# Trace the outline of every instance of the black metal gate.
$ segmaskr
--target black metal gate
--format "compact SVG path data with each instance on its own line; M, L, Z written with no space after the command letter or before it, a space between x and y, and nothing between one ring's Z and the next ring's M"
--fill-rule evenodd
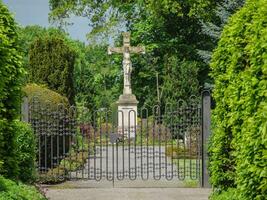
M100 181L104 180L113 182L116 181L132 180L147 181L151 180L156 181L162 180L184 182L193 181L197 184L202 182L203 166L203 119L203 103L201 97L192 97L187 102L180 100L175 105L167 104L163 107L157 106L139 109L138 112L131 111L134 115L130 115L128 120L136 120L136 125L130 127L125 124L121 127L118 127L118 116L120 111L114 112L104 109L92 112L83 107L71 107L61 104L56 106L48 103L41 103L37 98L29 99L26 118L31 125L36 135L38 152L37 157L37 166L39 181L49 183L60 182L66 180L91 180ZM135 119L129 119L133 116Z

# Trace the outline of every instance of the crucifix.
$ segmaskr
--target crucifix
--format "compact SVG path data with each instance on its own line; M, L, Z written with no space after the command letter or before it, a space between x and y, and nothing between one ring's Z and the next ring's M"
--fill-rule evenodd
M130 34L129 32L125 32L124 34L123 32L123 46L121 47L109 47L108 50L108 54L110 55L113 53L118 53L123 54L123 63L124 81L124 85L123 94L132 94L131 85L131 80L132 64L130 58L130 54L133 53L139 54L142 53L144 54L145 52L145 48L143 47L134 47L130 46Z

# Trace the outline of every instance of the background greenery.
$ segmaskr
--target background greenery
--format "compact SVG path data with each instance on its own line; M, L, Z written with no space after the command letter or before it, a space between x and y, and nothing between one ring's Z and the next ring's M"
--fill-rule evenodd
M106 35L112 32L117 33L114 29L118 28L122 24L126 29L132 33L132 45L143 44L146 48L146 56L137 55L132 57L134 67L132 84L134 92L138 98L140 107L147 105L151 106L158 103L165 105L166 101L172 103L180 98L185 99L192 95L196 95L199 91L199 87L204 85L204 82L210 82L207 76L208 66L197 53L198 48L203 47L206 49L211 49L213 45L212 41L201 30L200 17L206 17L204 9L210 6L215 9L215 4L209 1L205 3L192 2L162 1L158 2L154 1L144 2L146 1L126 1L122 2L118 1L94 2L68 1L55 1L51 0L50 3L52 10L51 15L51 19L63 26L70 14L80 15L88 17L93 29L88 35L90 46L101 39L107 39ZM118 60L121 56L114 59L111 69L107 68L107 72L111 72L115 64L117 69L121 69L121 64ZM116 99L122 91L117 89L115 93L111 93L112 99ZM115 83L119 89L122 84L122 73ZM120 35L115 40L115 45L121 45L121 38ZM90 53L96 56L94 50L88 53ZM175 87L177 94L172 92ZM108 11L112 12L108 15L105 15ZM157 75L159 84L157 88ZM106 53L106 50L101 53Z
M77 91L77 102L85 104L91 109L98 109L102 107L111 107L121 94L123 77L121 72L121 56L113 56L107 60L106 50L108 41L113 38L115 46L122 45L120 31L126 30L131 32L131 41L132 45L142 45L146 47L146 55L142 56L138 55L133 55L132 60L134 68L132 79L133 90L139 101L139 107L160 104L164 106L167 103L174 103L181 99L187 100L191 95L198 95L200 90L204 87L205 83L213 83L212 79L208 76L209 68L209 59L211 52L215 47L220 36L220 33L229 16L237 10L245 2L242 0L198 1L197 0L187 1L179 1L175 0L167 1L112 1L82 1L50 0L51 13L50 14L50 20L55 23L63 30L68 23L69 16L74 15L87 17L92 29L88 34L89 43L83 63L82 68L76 68L76 74L84 74L75 78L77 86L81 83Z

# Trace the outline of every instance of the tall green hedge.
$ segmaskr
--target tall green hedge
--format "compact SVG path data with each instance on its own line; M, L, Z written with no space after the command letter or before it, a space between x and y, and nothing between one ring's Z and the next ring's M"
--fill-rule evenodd
M29 183L34 181L36 177L36 167L35 162L37 150L36 152L36 137L33 131L29 125L23 122L19 121L15 121L14 123L16 135L16 155L18 166L18 179L24 182L29 182Z
M262 200L267 199L267 93L267 0L248 0L244 7L232 17L223 32L217 48L213 55L211 67L212 67L212 76L215 81L215 88L213 92L214 98L216 102L216 107L213 113L214 127L209 149L210 155L210 164L211 180L215 193L219 193L226 190L233 191L236 195L236 199L249 200Z
M16 26L13 16L9 12L6 6L0 0L0 164L1 162L0 174L4 175L7 177L13 178L17 177L18 173L18 165L16 159L15 131L14 133L15 127L13 121L19 117L20 100L21 78L24 72L21 66L21 57L18 50L18 40Z
M53 90L68 98L69 101L73 106L74 102L74 94L75 96L74 87L73 75L75 60L75 53L73 49L68 45L60 35L53 35L49 36L41 37L35 39L31 44L29 52L29 67L28 71L29 75L29 82L33 82L39 84L44 84L48 86L48 88Z

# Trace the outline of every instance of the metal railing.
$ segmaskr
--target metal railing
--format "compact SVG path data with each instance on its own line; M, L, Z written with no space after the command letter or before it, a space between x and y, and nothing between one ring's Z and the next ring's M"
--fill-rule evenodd
M119 118L123 120L125 118L117 116L124 113L119 111L115 113L104 109L100 111L89 112L87 108L66 107L62 104L55 106L48 103L40 103L36 97L31 100L25 99L22 108L23 120L30 123L36 135L38 152L37 157L37 168L40 181L45 182L51 182L69 180L94 180L98 181L105 180L112 181L116 180L120 181L127 180L175 180L179 181L192 180L198 181L202 187L208 187L207 159L206 142L210 133L210 92L204 91L202 98L197 98L188 102L182 101L178 101L176 105L167 104L164 108L157 106L150 108L143 108L138 111L130 110L128 116L128 124L118 122ZM138 120L134 123L129 123L132 120Z

